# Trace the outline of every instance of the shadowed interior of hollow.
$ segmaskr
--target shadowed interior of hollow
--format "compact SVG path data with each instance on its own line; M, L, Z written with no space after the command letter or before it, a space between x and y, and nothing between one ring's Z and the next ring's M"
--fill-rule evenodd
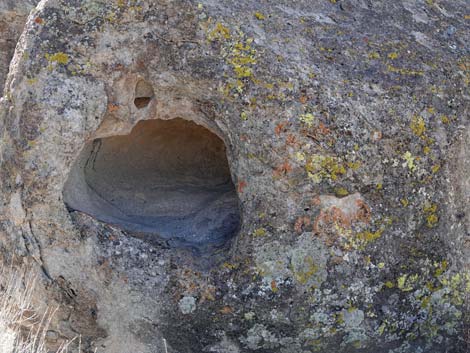
M226 157L225 145L221 139L205 128L190 121L179 119L170 120L148 120L139 122L129 135L104 138L95 140L85 146L73 167L64 188L64 200L69 208L87 213L99 220L119 226L126 230L140 232L157 234L166 239L173 239L176 244L187 244L198 247L215 244L222 244L238 231L240 219L237 196Z

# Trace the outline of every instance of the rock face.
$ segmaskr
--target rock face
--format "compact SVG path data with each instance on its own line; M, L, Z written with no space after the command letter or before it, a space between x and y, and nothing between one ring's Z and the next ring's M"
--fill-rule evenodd
M16 44L23 30L28 14L38 2L37 0L3 0L0 4L0 74L0 92L3 92L4 84L8 71L10 62L13 56Z
M468 26L470 7L467 1L211 1L163 1L45 0L32 12L12 62L0 108L0 253L4 261L30 264L41 278L35 298L40 305L61 305L52 323L51 347L80 334L86 352L252 352L467 352L468 344L470 275L469 214L469 95ZM144 124L160 126L183 120L217 137L224 146L227 163L205 158L203 151L213 150L215 144L192 138L159 139L163 146L135 147L143 137L135 133ZM222 229L234 219L223 215L240 214L233 234L208 252L196 251L175 241L191 235L185 228L178 234L178 214L196 210L206 216L183 223L202 234L216 223ZM66 186L80 165L96 162L99 167L81 181L103 198L91 198L94 212L67 202L70 189ZM117 205L126 217L169 216L166 235L134 228L101 216ZM90 153L84 162L82 151L107 138L119 142L111 154ZM229 204L216 191L217 181L234 186Z

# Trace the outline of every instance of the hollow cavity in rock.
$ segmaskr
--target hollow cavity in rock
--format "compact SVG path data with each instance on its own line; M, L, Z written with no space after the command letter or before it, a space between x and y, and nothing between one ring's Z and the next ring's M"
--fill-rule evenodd
M150 102L154 97L154 91L151 85L148 83L142 80L141 80L137 82L135 90L134 104L138 109L142 109L148 106Z
M238 231L240 220L237 196L226 157L225 145L221 139L207 129L192 122L181 119L170 120L148 120L139 122L129 135L97 139L86 145L72 168L64 189L64 200L69 208L86 213L101 221L116 225L126 230L154 234L166 239L171 239L173 244L199 248L222 245Z

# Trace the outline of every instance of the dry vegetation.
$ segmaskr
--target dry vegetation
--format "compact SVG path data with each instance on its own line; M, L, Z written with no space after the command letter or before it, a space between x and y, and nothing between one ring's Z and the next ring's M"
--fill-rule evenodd
M49 309L42 315L37 314L32 304L32 294L35 283L35 278L31 275L22 275L28 271L16 271L9 268L0 268L0 353L50 353L45 344L47 332L54 310ZM67 353L68 343L60 347L56 353Z

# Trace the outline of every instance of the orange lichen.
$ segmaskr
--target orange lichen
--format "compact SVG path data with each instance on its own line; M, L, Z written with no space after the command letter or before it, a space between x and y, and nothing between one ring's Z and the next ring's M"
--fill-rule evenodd
M350 237L353 233L353 228L358 225L366 225L370 223L371 219L371 209L358 193L340 198L328 195L323 195L318 197L313 200L313 204L321 207L320 213L315 219L313 225L313 231L318 235L325 238L326 245L332 245L341 236L345 236Z
M311 221L309 217L306 216L302 216L298 218L297 219L294 225L294 230L297 232L295 233L301 234L305 229L307 227L311 225Z
M330 196L323 196L323 201L320 196L320 204L325 206L315 220L314 227L315 232L319 233L321 228L322 227L329 224L337 225L344 229L351 229L353 222L361 222L367 225L370 221L371 215L370 207L364 202L358 193L342 198L337 198Z
M274 174L276 176L286 175L292 171L292 167L288 161L285 161L275 169Z
M275 128L275 133L278 137L281 133L281 132L285 131L285 129L286 123L284 122L280 122L282 123L277 124Z
M295 145L297 143L297 139L295 135L291 134L289 134L286 139L286 144L289 145Z
M238 188L237 186L238 193L242 194L244 189L247 185L247 183L245 181L241 180L238 183Z
M224 315L232 314L234 311L232 307L228 306L225 306L219 310L220 313Z

